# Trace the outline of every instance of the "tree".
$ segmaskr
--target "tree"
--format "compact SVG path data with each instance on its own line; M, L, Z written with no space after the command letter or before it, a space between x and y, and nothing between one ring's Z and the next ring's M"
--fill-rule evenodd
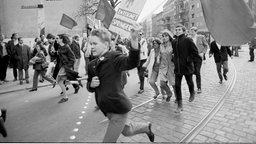
M83 4L80 7L77 12L77 15L75 16L81 17L89 15L92 15L96 13L99 2L99 0L83 0ZM113 8L115 8L121 1L122 0L108 0Z
M85 19L85 30L88 34L87 18L88 15L94 15L97 11L98 5L100 0L83 0L83 3L79 8L76 14L76 17L81 17L79 18L84 17ZM115 8L121 1L122 0L108 0L112 7Z

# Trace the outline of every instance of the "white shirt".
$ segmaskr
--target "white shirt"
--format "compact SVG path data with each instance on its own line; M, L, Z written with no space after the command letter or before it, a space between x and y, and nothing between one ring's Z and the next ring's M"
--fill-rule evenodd
M140 43L141 47L140 56L140 60L142 60L147 59L148 55L148 53L147 42L145 38L141 38Z
M194 43L196 44L197 40L197 35L193 36L195 37L192 37Z
M220 51L221 48L221 45L216 42L216 44Z
M3 48L2 53L3 51L3 56L6 56L7 54L7 52L6 47L4 43L1 43L1 44Z

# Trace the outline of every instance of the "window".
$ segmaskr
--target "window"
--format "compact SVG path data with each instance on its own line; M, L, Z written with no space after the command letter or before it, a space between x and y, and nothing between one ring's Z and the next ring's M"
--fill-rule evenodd
M191 8L192 11L195 7L195 5L192 5Z
M193 19L195 16L194 12L191 16Z
M200 3L197 3L197 8L200 8Z

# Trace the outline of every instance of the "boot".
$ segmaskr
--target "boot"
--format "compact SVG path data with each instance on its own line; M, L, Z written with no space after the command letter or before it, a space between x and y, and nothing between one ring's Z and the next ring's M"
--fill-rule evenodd
M177 101L177 103L178 105L176 111L175 109L175 113L181 113L179 112L183 111L183 107L182 100L181 100Z
M189 102L192 102L195 98L195 93L194 92L190 95L189 100Z

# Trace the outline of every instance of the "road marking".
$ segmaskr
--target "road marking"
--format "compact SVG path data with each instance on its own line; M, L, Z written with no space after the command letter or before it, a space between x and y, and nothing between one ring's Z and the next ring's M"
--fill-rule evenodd
M74 140L76 137L74 135L69 137L71 138L69 139Z
M190 143L203 129L209 122L209 121L213 119L213 118L216 114L222 107L225 101L231 93L236 83L237 75L237 73L233 62L231 60L231 64L233 67L233 75L231 81L228 86L224 94L222 95L214 106L200 122L190 131L181 139L179 143Z
M88 106L84 106L85 110L87 107Z
M80 116L79 119L83 119L83 116Z
M85 103L85 105L88 105L88 103Z
M91 99L87 99L88 103L90 100Z
M80 112L83 114L85 114L85 111Z
M76 122L77 125L80 125L82 123L80 122Z
M77 128L76 128L72 131L77 132L80 130Z

